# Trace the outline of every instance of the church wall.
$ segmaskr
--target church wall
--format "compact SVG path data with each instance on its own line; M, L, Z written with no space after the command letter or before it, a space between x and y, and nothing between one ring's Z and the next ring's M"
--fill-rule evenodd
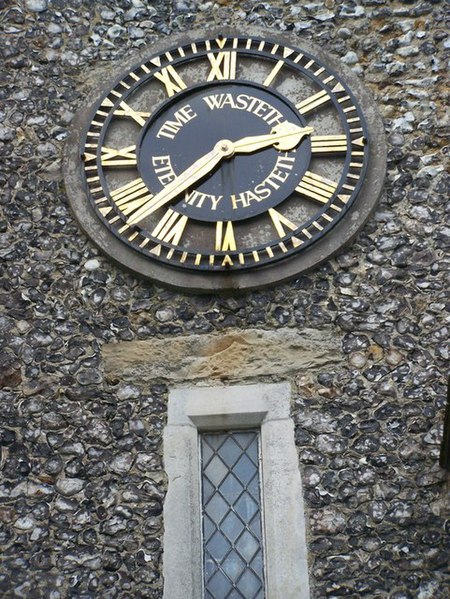
M0 591L3 598L162 598L163 506L168 484L163 461L163 431L166 423L168 390L173 385L218 385L289 382L292 387L291 411L304 493L311 597L443 598L447 596L448 481L438 462L446 397L448 250L450 238L445 203L449 177L444 168L448 128L445 113L445 3L440 1L381 1L302 3L290 1L139 1L26 0L1 4L0 145L0 283L0 443L1 447L0 514ZM237 28L253 24L273 32L288 30L323 47L359 75L376 100L386 128L388 160L385 190L375 212L355 241L321 266L288 283L238 295L189 295L144 282L111 263L81 232L69 208L62 175L64 145L72 120L94 80L107 77L111 65L172 32L222 25Z

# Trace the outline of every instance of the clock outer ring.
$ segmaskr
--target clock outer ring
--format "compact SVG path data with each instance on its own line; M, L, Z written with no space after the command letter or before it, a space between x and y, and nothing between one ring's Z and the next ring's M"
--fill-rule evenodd
M234 30L228 28L199 30L193 30L162 39L109 69L103 67L90 73L88 82L89 94L73 121L65 147L64 164L64 179L70 206L81 228L96 245L115 262L140 277L185 292L202 293L247 291L267 287L293 279L297 276L316 267L340 251L352 241L367 221L374 210L383 187L386 168L386 143L383 123L370 93L355 74L337 59L326 53L319 47L294 35L255 27L247 27ZM209 37L214 38L220 35L230 37L243 36L267 39L281 44L298 48L312 54L322 63L336 72L350 88L363 113L369 133L370 157L364 180L357 197L344 218L339 220L327 234L309 247L288 258L273 263L243 271L212 272L184 271L144 256L129 247L108 230L95 213L88 198L81 157L81 141L92 119L93 107L101 96L109 92L117 78L129 71L138 63L169 49Z

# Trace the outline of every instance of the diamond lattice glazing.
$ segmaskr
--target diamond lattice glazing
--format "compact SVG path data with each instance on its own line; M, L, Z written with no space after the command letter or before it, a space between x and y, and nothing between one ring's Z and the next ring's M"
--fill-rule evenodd
M201 434L202 500L204 586L206 599L264 599L264 579L261 502L260 498L259 437L258 431L239 431L235 432Z

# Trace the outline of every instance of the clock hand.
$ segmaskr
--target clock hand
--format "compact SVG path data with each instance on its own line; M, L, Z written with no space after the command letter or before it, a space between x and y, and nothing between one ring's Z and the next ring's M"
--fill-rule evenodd
M149 215L190 187L207 174L225 157L229 155L232 148L232 143L226 140L220 140L211 151L201 157L179 175L170 183L143 206L132 215L128 220L128 225L133 225Z
M312 133L313 127L306 127L302 128L292 123L284 122L274 128L270 134L243 138L235 142L224 139L217 142L213 149L201 157L179 175L162 190L131 216L128 220L128 225L134 225L167 203L208 174L223 158L229 158L236 153L251 153L272 145L277 149L285 151L292 149L299 144L303 137Z
M293 123L286 121L273 128L270 134L249 137L245 137L233 143L235 152L238 153L251 153L266 147L272 145L278 150L288 151L297 146L304 137L311 134L314 130L312 127L299 127Z

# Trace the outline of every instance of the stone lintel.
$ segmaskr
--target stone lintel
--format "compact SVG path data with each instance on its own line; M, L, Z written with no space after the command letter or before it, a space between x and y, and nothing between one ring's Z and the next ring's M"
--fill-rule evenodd
M340 342L330 328L323 330L282 328L275 331L252 329L234 329L221 334L198 334L115 343L104 345L102 351L106 376L110 378L119 378L137 382L149 382L156 379L164 379L171 382L214 380L238 381L248 378L264 376L285 376L307 370L316 370L341 361Z

